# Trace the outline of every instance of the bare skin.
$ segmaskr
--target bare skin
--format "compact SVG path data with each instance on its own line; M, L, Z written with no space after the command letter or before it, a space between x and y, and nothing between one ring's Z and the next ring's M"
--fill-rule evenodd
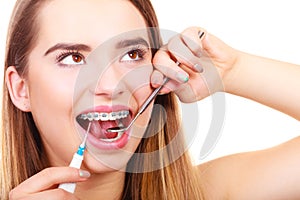
M79 41L92 47L86 54L95 48L94 44L101 43L100 39L107 40L109 36L139 28L145 27L144 21L134 8L122 1L90 1L90 5L84 3L80 5L68 0L52 1L63 4L52 10L53 3L42 12L41 19L46 20L45 24L61 25L65 29L70 22L62 24L63 20L52 20L56 17L73 16L81 17L90 15L90 10L97 8L97 12L93 12L96 21L91 21L87 28L82 26L89 20L77 21L71 29L63 31L64 35L58 33L56 29L50 30L51 26L42 28L44 37L30 55L29 77L25 80L18 76L14 66L10 67L6 73L11 97L16 106L21 110L32 112L35 119L39 119L37 125L41 132L51 163L54 167L48 168L28 179L11 191L10 199L87 199L91 200L100 196L104 199L116 199L120 198L124 185L124 173L110 169L103 165L99 168L99 162L87 153L83 167L84 171L66 167L55 166L66 166L78 144L77 137L73 130L74 124L71 118L72 100L73 94L68 93L73 86L77 71L65 71L54 65L54 55L45 58L39 54L58 42L70 42ZM218 91L226 92L248 98L278 110L300 120L300 93L295 92L300 89L300 70L299 66L250 55L233 49L214 36L206 32L204 38L200 40L197 33L203 28L192 27L185 30L182 34L175 37L155 55L153 62L155 69L144 73L151 81L143 90L134 94L134 101L131 106L136 108L141 105L145 96L150 93L150 84L156 88L162 81L164 76L168 76L171 80L162 91L162 93L175 92L181 101L186 103L198 101ZM238 154L214 160L199 166L201 178L205 184L204 192L208 199L300 199L300 193L296 186L300 183L299 169L300 162L298 158L300 138L295 139L273 148L261 151ZM126 15L128 24L103 32L103 28L108 26L91 26L106 18L107 7L103 8L103 13L99 11L102 2L115 7L114 3L120 3L118 14ZM113 98L114 84L108 84L104 87L99 85L98 92L95 96L100 97L99 103L107 103L107 99ZM74 195L57 188L57 185L64 182L78 182L78 189ZM64 97L59 103L47 100L48 92L56 92L56 96ZM45 88L45 93L43 101L39 102L40 98L34 98L41 93L37 86ZM66 140L57 145L57 139L59 132L64 132ZM52 121L42 120L43 110L52 116ZM63 124L54 119L58 112L61 118L56 119L65 122L57 131L55 124ZM140 141L134 139L128 149L133 151ZM205 71L200 74L195 67L197 62ZM47 101L53 112L45 109L42 105ZM123 88L119 94L127 94L131 89ZM148 114L139 123L145 123L150 119ZM119 20L123 17L114 15L110 17ZM116 80L121 77L110 77L109 81ZM150 64L152 59L146 59L145 63ZM40 70L41 62L46 69ZM176 64L175 60L181 62L180 67ZM28 102L27 107L23 107L23 102ZM98 29L90 31L90 26ZM122 12L125 8L130 10ZM176 49L179 45L183 48ZM148 113L152 110L150 106Z
M199 28L189 28L182 33L183 37L188 35L191 40L198 42L199 48L186 46L196 55L203 51L207 54L202 53L202 57L195 58L191 57L183 60L175 55L171 55L185 65L180 68L174 64L170 65L172 69L159 68L159 64L157 66L157 70L153 74L155 80L161 79L161 73L174 78L173 74L167 72L172 71L179 71L184 69L190 78L189 82L185 84L169 83L169 87L176 92L178 96L184 98L185 92L190 92L192 87L194 98L198 100L204 98L201 95L209 93L206 87L199 87L201 81L205 81L205 73L203 76L195 75L194 63L190 63L191 59L199 63L206 71L205 55L211 59L221 78L223 83L223 87L217 88L216 91L222 91L248 98L278 110L300 120L300 93L298 92L300 87L300 66L251 55L231 48L214 36L208 33L204 39L200 42L196 33ZM300 137L297 138L275 147L264 150L246 153L242 153L221 158L199 165L201 174L201 178L205 184L204 192L209 199L234 199L238 200L243 199L300 199L300 193L297 186L300 182L299 171L300 162L297 158L300 152L298 147L300 143ZM165 50L159 52L154 59L156 63L171 63L170 58L167 61ZM168 45L168 51L172 53L172 45ZM182 54L187 55L183 49ZM195 82L199 84L191 84ZM165 92L169 92L166 88Z

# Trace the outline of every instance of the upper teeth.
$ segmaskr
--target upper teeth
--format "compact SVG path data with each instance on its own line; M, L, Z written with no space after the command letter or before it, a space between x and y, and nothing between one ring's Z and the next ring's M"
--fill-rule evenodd
M123 110L125 111L120 111L116 112L106 113L92 112L85 114L81 114L80 117L81 119L86 120L92 121L94 120L98 121L99 120L103 121L114 120L125 118L129 115L129 111L127 110Z

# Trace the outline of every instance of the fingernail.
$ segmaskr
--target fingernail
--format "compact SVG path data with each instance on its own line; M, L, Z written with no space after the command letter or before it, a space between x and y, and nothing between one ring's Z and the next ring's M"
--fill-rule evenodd
M178 72L176 75L178 81L185 83L189 80L189 78L186 74L182 72Z
M205 32L204 32L200 30L199 29L198 34L199 39L200 39L204 36Z
M155 76L153 76L152 79L152 84L157 85L159 85L161 82L159 77Z
M198 63L194 65L194 68L197 72L202 73L204 70L202 66L201 67Z
M88 171L84 170L79 170L79 176L83 178L89 178L91 175Z

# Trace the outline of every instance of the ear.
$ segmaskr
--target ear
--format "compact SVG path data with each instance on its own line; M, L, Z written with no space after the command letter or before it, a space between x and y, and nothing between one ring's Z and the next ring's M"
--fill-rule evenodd
M29 94L26 80L22 77L20 76L15 67L16 66L11 66L7 68L5 76L6 80L6 84L10 95L10 97L14 105L21 110L25 112L30 112L31 110L30 105Z

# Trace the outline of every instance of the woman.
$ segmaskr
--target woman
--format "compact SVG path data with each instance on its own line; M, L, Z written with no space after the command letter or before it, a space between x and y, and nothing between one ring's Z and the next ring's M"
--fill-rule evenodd
M102 78L103 83L96 84L96 88L83 91L93 90L93 94L75 96L74 90L80 66L88 55L101 43L115 37L117 40L111 40L114 47L118 40L118 36L129 31L158 26L155 16L149 1L78 1L68 1L18 1L10 29L8 49L6 64L6 79L7 85L5 97L4 116L5 124L4 137L4 151L3 167L1 187L3 191L1 196L7 198L9 190L15 188L11 194L10 199L27 198L64 198L71 199L77 197L84 199L101 198L110 199L138 199L142 198L161 199L165 196L172 199L177 198L182 199L187 195L194 199L200 199L201 195L197 180L192 171L187 155L183 155L175 164L147 173L126 173L121 169L128 161L129 157L124 159L122 152L153 152L160 146L164 146L178 131L179 124L178 119L170 117L169 125L161 133L140 142L140 137L131 137L128 142L122 142L121 150L107 149L98 145L87 145L93 150L85 152L84 171L60 166L67 166L79 143L74 118L94 107L92 112L107 113L114 111L131 110L133 116L145 98L151 91L149 80L152 71L151 60L154 53L149 50L150 41L142 34L138 34L137 38L142 38L143 42L130 40L131 45L127 40L121 42L123 56L119 57L105 73L107 79ZM131 69L137 66L147 66L139 75L148 84L138 89L129 78L124 78L121 85L119 80L131 71L136 75L135 71ZM174 96L170 94L156 101L164 106L170 116L175 116L176 108ZM151 112L151 105L140 118L136 124L143 128L131 128L132 135L138 130L143 134ZM79 182L85 180L84 184L77 183L75 196L57 188L58 184L65 182ZM153 160L141 160L137 157L132 159L129 165L133 166L148 162ZM153 31L154 43L150 46L154 49L159 47L159 38ZM122 159L119 167L102 161L113 157L114 165ZM94 104L86 104L85 100L80 98L92 96ZM182 178L172 178L163 174L175 173ZM154 128L149 127L149 132L160 125L153 121ZM98 130L91 130L90 139ZM52 180L40 178L46 176L54 178ZM182 171L183 165L187 170L189 165L191 170ZM92 171L92 176L88 179L90 173L85 170ZM89 78L79 86L86 84ZM95 122L92 129L97 129ZM110 24L121 24L116 27ZM136 90L132 96L131 90ZM130 105L126 103L131 99ZM90 27L95 27L92 32ZM77 102L75 107L72 102ZM155 118L160 121L160 116Z
M295 199L300 196L298 190L291 187L299 181L295 175L297 168L288 168L292 164L297 167L296 140L270 150L232 156L216 160L196 168L191 165L183 144L179 138L173 145L168 145L174 137L181 137L175 93L182 102L191 102L202 99L212 93L220 90L251 98L289 114L299 119L300 113L296 106L300 97L290 93L298 88L299 67L252 56L232 49L207 32L201 43L198 35L200 28L190 28L172 39L167 46L156 52L154 51L161 45L159 37L155 29L150 29L150 38L138 31L139 41L130 46L116 59L110 59L105 64L110 66L101 71L101 79L83 82L79 81L80 88L76 87L78 74L84 73L85 57L96 50L99 44L115 44L119 37L128 32L158 26L153 9L148 1L79 1L62 0L58 1L19 1L16 6L10 27L5 66L6 78L3 115L3 139L1 177L1 197L15 199L166 199L267 199ZM110 113L117 111L130 110L130 118L134 116L146 97L151 93L150 81L155 88L162 82L163 76L167 76L172 79L161 92L167 94L158 97L155 103L161 105L167 111L158 110L147 128L153 104L147 109L127 135L139 136L129 138L120 147L103 150L102 146L89 141L82 170L61 166L67 166L74 151L79 144L77 130L82 138L84 131L74 119L91 111L90 106L97 107L96 111ZM256 71L270 71L270 66L274 72L287 79L285 83L290 86L290 91L284 90L278 98L276 88L272 85L274 77L258 77ZM56 187L64 182L77 182L77 190L73 195ZM159 157L140 157L144 153L151 153L166 146L167 151L158 151ZM131 73L142 76L141 86L130 78ZM160 168L149 170L149 166L158 159ZM273 174L286 179L286 185L282 186ZM122 151L137 153L124 159ZM97 128L94 121L90 135L96 135ZM249 77L249 64L255 76ZM216 68L207 61L207 57L211 58ZM220 75L224 84L224 89L218 80ZM265 88L255 87L263 81ZM178 153L182 155L177 159L171 158ZM145 169L143 173L133 173L141 169ZM285 157L285 163L281 164L281 157ZM89 105L90 97L95 105ZM155 66L155 71L151 66L152 60ZM295 80L295 84L288 84L291 80ZM262 174L266 174L265 179L261 179ZM169 121L164 124L165 116ZM246 167L251 167L252 171L248 171ZM115 136L104 135L113 139ZM179 61L179 67L174 61ZM157 127L162 127L157 133ZM130 172L125 171L130 168Z

